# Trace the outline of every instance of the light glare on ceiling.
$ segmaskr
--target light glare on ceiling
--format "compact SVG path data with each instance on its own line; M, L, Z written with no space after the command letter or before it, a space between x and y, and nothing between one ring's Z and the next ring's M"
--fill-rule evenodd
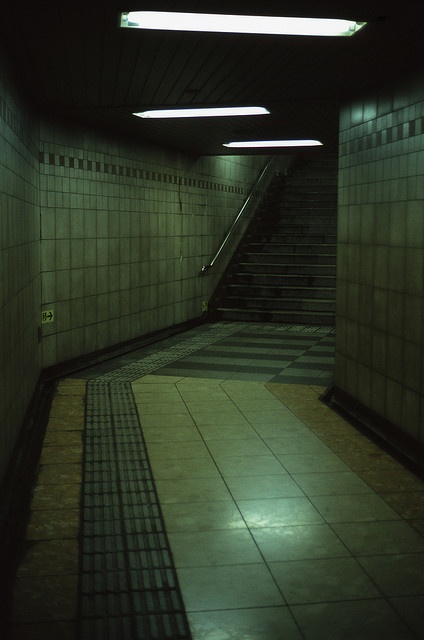
M340 19L336 19L250 15L235 15L148 11L121 12L121 27L161 30L207 32L228 33L239 33L281 35L325 36L351 36L362 28L366 23Z
M311 139L302 139L298 140L263 140L241 141L236 141L222 144L224 146L230 148L261 148L284 147L298 147L321 146L323 145L320 141Z
M238 116L261 115L269 114L269 112L265 107L255 106L247 106L243 107L207 107L197 108L165 109L157 109L134 113L133 115L143 118L184 118L207 117Z

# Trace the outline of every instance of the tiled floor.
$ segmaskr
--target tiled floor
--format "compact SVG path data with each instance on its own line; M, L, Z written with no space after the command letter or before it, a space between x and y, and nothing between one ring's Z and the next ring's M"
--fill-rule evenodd
M77 522L79 490L83 471L81 460L82 399L88 379L86 403L98 385L132 399L131 411L115 408L108 414L100 412L104 424L126 425L131 412L138 415L193 640L384 640L424 638L424 569L424 484L390 455L371 442L320 401L319 396L331 380L333 332L291 327L226 324L199 329L76 375L80 378L61 381L52 409L27 534L27 550L17 576L12 630L14 639L75 638L81 611L81 577L77 562L77 534L84 531L84 522ZM151 625L142 629L134 611L124 611L124 605L90 627L91 638L189 638L182 626L158 631ZM130 579L131 566L111 577ZM136 464L140 440L131 439ZM130 590L133 604L142 591ZM119 454L120 439L115 436L114 451ZM124 494L121 509L129 504ZM125 529L125 512L119 511ZM85 467L90 462L86 448Z

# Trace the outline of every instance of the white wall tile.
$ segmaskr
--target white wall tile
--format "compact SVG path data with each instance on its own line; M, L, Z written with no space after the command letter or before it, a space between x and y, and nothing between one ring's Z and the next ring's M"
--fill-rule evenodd
M424 385L424 372L421 364L424 359L423 311L424 303L424 140L416 120L417 114L423 112L424 102L419 90L412 84L407 88L394 89L393 97L382 95L370 102L348 106L341 111L340 125L343 133L340 146L340 189L339 226L342 235L338 243L338 282L337 327L344 327L345 339L338 343L336 359L336 385L397 427L422 440L424 433L417 428L417 422L424 421L422 397ZM362 285L359 291L359 312L357 307L355 282ZM350 212L347 226L346 211Z

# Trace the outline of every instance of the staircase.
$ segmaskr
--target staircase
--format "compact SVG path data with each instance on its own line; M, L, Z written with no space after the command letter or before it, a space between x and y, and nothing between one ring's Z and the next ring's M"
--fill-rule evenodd
M334 325L335 309L336 252L337 184L337 156L323 156L299 159L289 176L276 176L271 184L263 207L249 228L225 274L210 305L213 317L222 320L330 325Z

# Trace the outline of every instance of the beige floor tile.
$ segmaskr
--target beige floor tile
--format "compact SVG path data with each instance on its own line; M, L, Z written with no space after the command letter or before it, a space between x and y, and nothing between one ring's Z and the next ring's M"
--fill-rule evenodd
M64 509L78 509L80 504L81 494L81 484L76 483L70 484L39 484L35 487L33 497L31 503L31 508L33 511L41 509L43 510Z
M292 474L303 473L326 472L332 473L339 472L345 472L350 471L349 467L333 453L322 453L310 454L306 453L298 454L277 454L278 459L288 472Z
M265 408L261 411L254 411L244 412L245 416L253 426L258 425L262 425L268 422L271 423L290 421L293 414L283 408L281 409L276 409L269 411Z
M270 563L270 568L283 595L288 604L300 604L371 598L379 597L380 593L364 571L353 558L347 557L327 558L313 559L285 562Z
M242 398L232 398L242 412L246 414L251 414L252 412L255 416L259 413L263 412L265 406L267 414L268 413L275 411L280 415L290 416L291 412L290 411L282 407L281 402L271 395L259 398L260 399L249 399L247 394Z
M220 414L225 413L237 412L237 408L233 402L223 393L220 395L212 399L192 400L184 399L188 410L193 415L199 414L202 415L205 413L212 414L218 418Z
M49 415L52 417L57 417L59 418L63 416L72 417L74 416L79 417L84 416L84 400L82 396L64 396L56 395L53 400L51 406Z
M349 556L350 554L346 547L337 536L328 524L311 524L309 525L302 525L252 529L252 534L267 563L273 562Z
M269 451L267 455L247 456L242 457L237 455L231 456L214 454L214 460L219 470L225 478L236 476L265 475L286 473L286 471L280 462Z
M160 397L163 395L180 400L181 397L174 383L163 384L154 382L150 383L146 381L147 376L137 381L133 382L131 385L136 400L139 397L143 398L147 395L152 395L152 397Z
M186 411L185 403L181 400L177 402L174 401L168 402L163 401L162 399L148 402L136 396L136 403L141 421L143 421L144 416L153 415L163 416L177 414L184 414Z
M43 447L40 459L40 464L57 464L82 463L83 451L82 444L78 446L47 446Z
M173 402L181 403L181 397L178 391L175 387L165 390L162 385L157 390L152 390L152 385L144 385L134 386L133 384L132 388L136 404L142 405L143 403L162 402L168 403Z
M385 503L381 498L374 494L370 494L331 496L310 496L311 501L322 515L328 523L347 522L361 522L381 520L395 520L399 518L398 514Z
M17 578L14 587L14 601L12 615L12 622L49 622L63 620L75 620L77 611L77 591L78 579L77 575L62 575L58 576L44 576Z
M366 557L359 557L358 560L369 576L386 597L391 597L413 595L424 595L424 553L406 553L395 555L382 555Z
M37 484L45 484L66 485L75 483L77 484L81 482L81 478L82 468L81 464L73 463L67 463L65 464L46 464L40 465L40 468L37 480Z
M211 478L199 478L164 480L157 480L156 485L160 501L165 504L170 503L201 502L232 501L231 495L221 478Z
M230 639L279 640L302 640L302 636L295 623L288 608L283 606L258 608L196 612L189 614L189 624L192 631L193 640L207 640Z
M191 503L176 503L162 504L162 512L165 520L167 532L182 531L201 531L235 529L246 529L246 525L235 503L231 501L209 502L202 502Z
M288 525L322 523L323 519L319 512L315 508L306 497L297 497L293 498L280 498L256 500L239 500L237 503L244 518L247 524L250 528L271 527L276 527Z
M213 530L197 532L177 532L169 533L169 538L176 567L204 567L222 565L242 565L262 562L262 558L254 541L248 530L240 529L231 529L229 530Z
M50 415L47 426L47 431L52 430L70 431L83 430L85 425L84 415L83 414L76 416L69 416L65 413L60 416L54 417Z
M420 491L421 492L382 492L380 495L399 515L406 519L420 519L424 518L424 493Z
M86 390L87 382L84 378L73 378L69 377L60 380L57 385L57 394L65 394L78 395L82 393Z
M187 459L204 457L209 458L210 455L203 441L188 441L177 441L173 442L149 442L147 446L149 458L152 460L160 458L165 458L170 459L174 458L181 459Z
M371 493L372 489L353 472L349 471L330 473L311 473L293 474L294 479L306 494L310 496L352 494Z
M82 430L70 431L65 431L49 429L46 432L43 443L43 447L45 448L53 446L54 447L63 447L82 448L83 444L82 435Z
M27 540L43 540L56 539L77 538L79 531L79 510L73 509L55 509L53 510L41 510L32 512L30 518L27 528L26 535Z
M226 483L232 495L235 500L270 498L289 497L296 497L305 495L293 479L287 474L275 475L231 477L226 477Z
M192 426L196 426L191 416L186 412L182 413L168 414L165 415L149 414L140 415L140 421L142 428L165 427Z
M382 599L364 600L293 606L290 608L302 632L307 640L333 640L392 640L414 640L412 633L386 600ZM331 636L328 635L331 629Z
M229 411L221 412L217 414L213 411L191 411L190 414L195 422L199 427L207 425L223 425L228 428L232 426L241 424L244 425L249 423L241 412L236 409Z
M394 459L383 451L378 449L374 449L371 451L339 451L338 454L353 470L357 472L365 470L371 470L375 471L380 470L387 470L391 469L398 471L402 469L402 466Z
M178 572L178 577L187 612L258 607L269 607L280 606L284 604L283 599L268 570L263 564L253 564L249 565L239 565L210 567L180 568Z
M265 444L270 448L273 453L278 454L308 454L312 453L317 454L328 454L330 450L321 440L312 434L286 437L266 438L264 440Z
M236 439L232 439L208 440L208 447L212 456L228 456L232 457L237 456L257 456L269 454L269 449L259 436L255 436L254 438Z
M420 596L389 598L390 603L403 619L412 629L418 638L424 638L424 618L422 614L424 607L424 595L418 595Z
M213 440L220 440L231 435L231 439L258 438L257 432L252 428L246 420L246 423L242 423L229 426L223 423L206 425L199 426L198 429L202 436L206 441Z
M219 478L220 474L212 458L205 457L201 458L193 458L189 460L176 458L170 459L164 457L150 460L155 480L183 479L212 478Z
M358 475L374 489L377 493L382 493L417 492L424 492L424 482L406 469L401 469L377 470L371 469L358 471Z
M291 420L279 421L275 423L266 422L261 424L256 423L254 428L259 435L263 438L273 438L307 436L315 435L313 433L303 422L299 421L295 418Z
M342 435L339 433L335 433L339 430L337 426L333 433L328 432L324 432L319 428L314 428L315 433L335 452L362 452L365 454L369 455L376 451L375 446L365 438L359 434L354 434Z
M184 441L199 442L203 440L198 430L195 426L189 425L190 426L168 427L162 427L158 426L154 427L143 427L143 435L146 443L157 442L167 442Z
M399 520L397 521L371 522L363 523L333 524L333 528L339 537L348 548L353 555L396 554L410 552L419 552L424 553L424 538L407 523L403 521Z
M43 576L65 574L77 574L79 567L78 563L79 557L78 540L75 538L73 539L38 541L30 543L26 543L23 557L18 570L18 577Z

